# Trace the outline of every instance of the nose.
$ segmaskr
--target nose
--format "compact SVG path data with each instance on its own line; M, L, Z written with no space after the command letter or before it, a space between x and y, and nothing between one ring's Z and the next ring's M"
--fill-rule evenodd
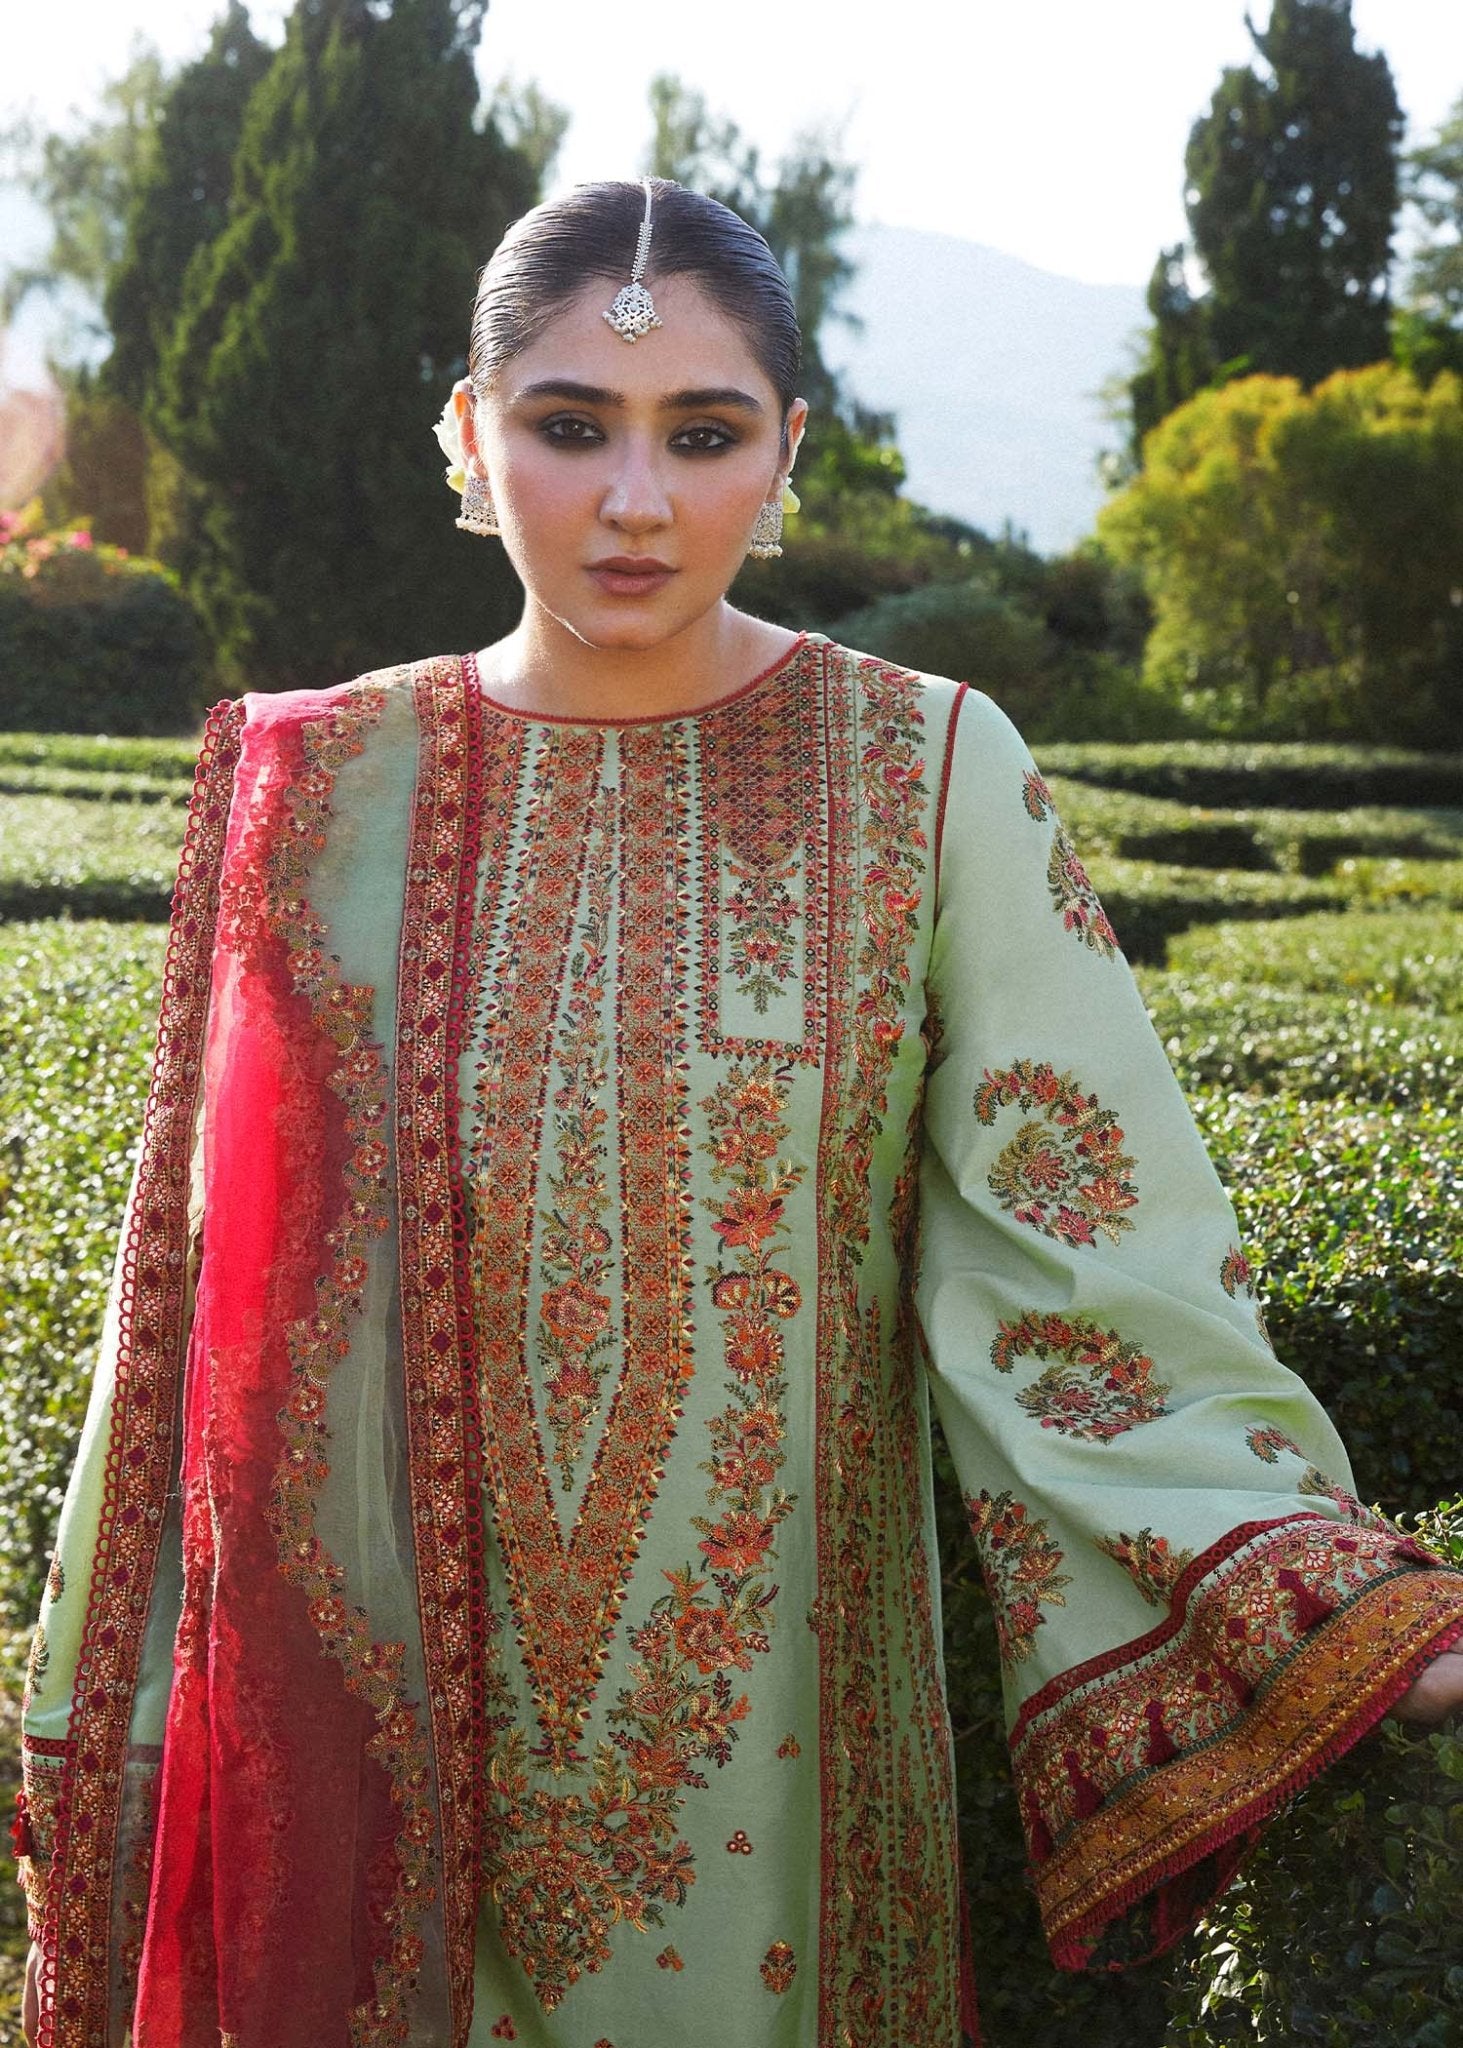
M657 451L635 436L628 436L601 503L601 516L605 523L627 532L642 533L671 522L672 509L656 457Z

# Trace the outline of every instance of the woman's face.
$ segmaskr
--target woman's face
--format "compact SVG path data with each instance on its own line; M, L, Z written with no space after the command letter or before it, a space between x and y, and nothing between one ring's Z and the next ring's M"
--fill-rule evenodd
M472 414L466 393L457 400L469 466L485 468L506 549L531 598L589 646L647 648L682 631L721 599L743 560L761 504L780 495L782 418L776 392L739 329L685 276L653 282L655 307L664 325L629 345L602 318L616 287L597 278L524 350L504 364ZM795 451L808 408L798 399L788 418L790 448Z

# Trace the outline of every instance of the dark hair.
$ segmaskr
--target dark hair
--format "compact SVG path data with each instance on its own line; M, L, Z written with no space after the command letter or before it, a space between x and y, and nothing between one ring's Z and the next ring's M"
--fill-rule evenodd
M512 223L480 276L471 329L469 378L482 392L501 366L531 343L593 277L623 283L629 278L645 206L644 186L636 181L603 181L578 185L560 198L540 204ZM802 340L788 283L764 237L737 214L719 202L664 178L652 178L652 236L645 283L677 275L692 276L718 308L741 329L758 363L776 389L783 417L796 396Z

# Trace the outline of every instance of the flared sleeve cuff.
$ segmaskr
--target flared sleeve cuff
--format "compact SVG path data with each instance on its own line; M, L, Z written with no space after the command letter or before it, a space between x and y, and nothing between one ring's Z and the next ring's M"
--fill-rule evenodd
M1143 1638L1064 1674L1026 1702L1011 1732L1013 1767L1044 1929L1055 1965L1065 1969L1124 1968L1161 1954L1191 1930L1231 1880L1277 1809L1370 1731L1432 1659L1463 1637L1463 1576L1390 1526L1345 1528L1304 1514L1278 1524L1242 1527L1192 1563L1179 1582L1167 1620Z
M15 1814L11 1824L12 1852L17 1865L17 1876L26 1900L28 1939L38 1942L46 1907L55 1835L55 1820L62 1767L67 1751L67 1744L22 1737L22 1783L15 1796Z

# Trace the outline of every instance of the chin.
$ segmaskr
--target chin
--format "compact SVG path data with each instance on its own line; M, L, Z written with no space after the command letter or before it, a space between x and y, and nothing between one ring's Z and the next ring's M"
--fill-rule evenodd
M679 608L674 612L660 609L652 602L636 612L624 606L617 612L608 609L557 613L560 624L584 645L602 651L651 649L675 637L700 616L699 612L688 616Z

